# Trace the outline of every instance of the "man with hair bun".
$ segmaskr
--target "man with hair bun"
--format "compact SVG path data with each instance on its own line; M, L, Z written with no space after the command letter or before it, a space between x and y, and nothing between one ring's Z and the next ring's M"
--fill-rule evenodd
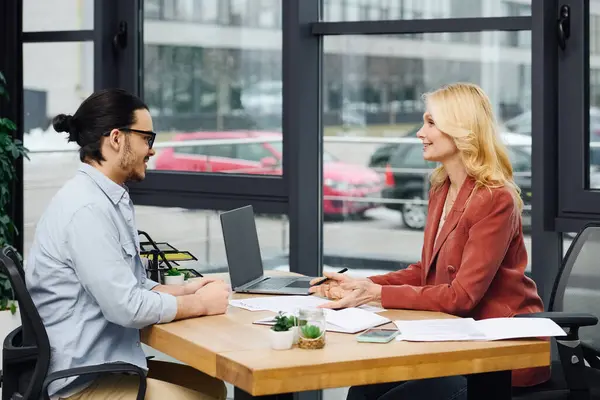
M68 133L68 141L78 143L81 164L75 175L54 196L38 223L26 267L26 284L48 333L51 349L50 373L59 370L115 362L124 362L136 365L148 371L146 399L225 399L226 390L223 382L184 365L147 360L140 344L140 329L150 325L186 318L226 313L231 288L222 281L203 278L184 285L161 285L147 278L143 261L139 254L139 243L133 206L125 182L144 180L148 159L154 155L153 144L156 136L148 108L138 97L119 89L106 89L93 94L82 103L74 115L59 114L52 120L55 131ZM135 399L138 391L138 378L130 375L116 374L97 376L82 376L57 380L48 387L51 398L76 400Z

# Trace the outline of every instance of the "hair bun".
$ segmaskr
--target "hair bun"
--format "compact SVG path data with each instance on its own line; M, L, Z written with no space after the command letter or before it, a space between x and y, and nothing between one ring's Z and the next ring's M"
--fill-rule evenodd
M52 124L56 132L65 132L69 133L68 141L70 142L74 141L76 142L78 138L78 134L74 128L73 130L73 116L64 114L60 114L53 118Z

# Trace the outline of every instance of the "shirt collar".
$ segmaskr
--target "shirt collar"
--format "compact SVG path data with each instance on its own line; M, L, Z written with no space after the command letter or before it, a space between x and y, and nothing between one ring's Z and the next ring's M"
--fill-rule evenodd
M117 184L100 171L94 167L86 163L80 163L79 171L80 171L90 177L102 190L111 200L115 205L119 202L128 191L126 186Z

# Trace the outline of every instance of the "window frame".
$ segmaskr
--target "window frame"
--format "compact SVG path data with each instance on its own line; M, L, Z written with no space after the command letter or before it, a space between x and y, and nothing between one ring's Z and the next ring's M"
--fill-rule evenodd
M158 202L165 206L182 207L182 202L191 208L211 208L220 201L224 199L229 199L227 208L218 207L218 209L230 208L233 203L235 207L251 204L261 212L271 213L280 213L287 210L289 177L284 166L282 175L261 175L223 174L177 171L164 171L148 170L144 181L130 184L130 190L131 196L135 203L141 205L154 205ZM143 84L144 68L143 61L139 61L136 65L124 68L133 68L139 77L138 84L134 91L143 97ZM139 51L139 60L144 60L144 52L143 29L141 29L137 44ZM130 8L130 12L140 15L144 15L144 0L137 0L136 9ZM289 108L284 99L282 113L282 120L289 112ZM286 141L286 134L282 131L282 140ZM144 22L140 19L138 26ZM282 45L282 59L284 50ZM284 33L282 29L282 38Z
M589 130L590 90L590 40L589 36L590 20L589 0L571 0L557 5L556 13L558 17L559 7L566 3L571 9L571 31L564 50L558 49L558 111L558 184L558 209L556 214L555 225L557 230L563 232L578 231L587 221L600 219L600 190L589 189L590 150L589 146L590 134ZM573 132L582 132L574 135Z
M547 284L547 277L540 266L543 261L544 270L553 270L560 262L560 254L548 251L549 247L559 249L558 235L552 231L555 213L555 188L550 181L557 176L540 170L541 165L548 169L557 163L550 158L557 147L553 139L557 127L545 116L557 114L548 96L556 85L552 61L555 38L557 0L532 0L532 16L517 16L370 21L322 21L324 0L284 0L282 4L283 153L284 167L282 176L238 176L227 174L198 174L151 171L144 182L132 187L132 197L137 204L213 209L222 210L252 203L259 212L282 212L288 215L290 223L289 262L290 270L312 276L321 273L323 254L322 231L322 151L322 79L323 37L329 35L386 35L403 34L409 37L420 37L424 33L446 33L497 31L532 31L532 71L535 67L546 72L532 75L532 108L537 115L533 117L532 154L534 192L545 195L534 196L533 225L538 234L533 242L533 274L542 292ZM137 67L127 71L140 76L139 59ZM135 90L141 94L141 80L137 79ZM232 25L228 18L223 18L223 24ZM138 55L143 50L140 36ZM537 49L535 44L541 44L544 49ZM223 10L231 8L228 1ZM543 89L535 83L545 83ZM534 25L533 20L540 22L540 26ZM545 130L543 139L540 128Z

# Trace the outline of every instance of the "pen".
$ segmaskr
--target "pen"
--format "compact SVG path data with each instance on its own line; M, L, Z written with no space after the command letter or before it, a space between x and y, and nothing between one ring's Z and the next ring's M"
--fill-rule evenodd
M322 284L331 279L326 277L312 285L310 286L317 286ZM347 271L348 269L346 268L344 268L336 273L341 274Z

